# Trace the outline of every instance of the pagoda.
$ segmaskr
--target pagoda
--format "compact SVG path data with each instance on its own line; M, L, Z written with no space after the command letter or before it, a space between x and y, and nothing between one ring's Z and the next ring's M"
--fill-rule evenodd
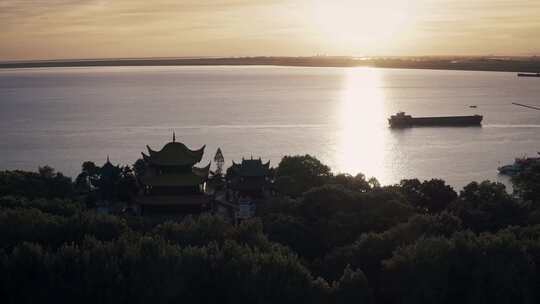
M99 170L99 178L96 182L99 189L101 199L108 202L115 200L116 194L115 183L117 183L120 178L121 170L119 166L114 166L110 161L109 156L107 156L107 159L103 166Z
M233 161L232 167L229 168L228 177L228 184L230 189L234 191L234 195L238 197L246 197L257 198L262 197L269 183L270 173L270 161L263 163L261 158L256 159L250 158L252 159L246 159L242 158L242 162L238 164Z
M207 179L209 174L210 164L205 167L195 167L195 164L199 163L203 157L205 146L197 150L192 150L182 143L176 142L174 132L173 134L173 141L166 144L160 151L156 151L147 146L148 154L142 153L143 159L146 166L143 175L140 180L143 186L142 196L138 199L141 210L141 214L154 213L184 212L191 213L202 212L209 207L209 197L204 193Z

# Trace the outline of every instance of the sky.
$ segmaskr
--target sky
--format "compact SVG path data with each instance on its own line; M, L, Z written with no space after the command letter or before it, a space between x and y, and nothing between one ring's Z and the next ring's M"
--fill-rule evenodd
M323 55L373 56L472 55L540 55L540 0L280 0L4 0L0 0L0 60L103 58L219 56L300 56Z

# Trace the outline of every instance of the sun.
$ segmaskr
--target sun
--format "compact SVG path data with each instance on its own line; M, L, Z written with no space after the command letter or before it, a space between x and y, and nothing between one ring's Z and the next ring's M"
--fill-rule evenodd
M381 0L375 1L355 0L338 0L334 1L322 0L315 0L313 7L314 22L321 37L324 41L332 46L332 50L341 51L349 53L354 52L367 53L390 48L404 38L413 25L414 17L414 9L410 1L402 0Z

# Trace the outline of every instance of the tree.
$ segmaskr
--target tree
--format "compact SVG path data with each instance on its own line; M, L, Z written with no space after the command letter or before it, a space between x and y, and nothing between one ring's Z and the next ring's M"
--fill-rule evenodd
M118 200L125 202L129 202L133 196L138 192L139 186L137 179L142 176L145 165L143 160L139 159L134 165L135 171L129 166L112 165L107 157L107 162L101 167L96 166L93 162L87 161L82 164L82 169L75 182L75 186L80 192L87 193L87 203L92 206L95 199L99 199L110 202Z
M65 198L71 196L73 193L73 187L71 179L59 172L55 172L53 168L47 166L39 168L39 172L29 172L17 170L15 171L0 171L0 196L8 195L21 196L29 198Z
M52 179L55 175L55 171L52 167L48 166L44 166L42 167L38 167L38 171L40 176L46 179Z
M519 225L525 223L526 210L525 206L521 204L507 193L504 185L500 183L494 183L489 181L485 181L481 183L473 182L464 187L460 194L458 199L448 208L463 221L464 226L477 232L488 231L494 231L512 225Z
M420 183L419 179L410 179L408 180L402 180L400 183L401 191L404 195L408 203L423 212L430 213L438 213L446 209L452 201L453 201L457 198L457 194L451 186L446 185L445 181L438 179L433 179Z
M339 174L333 177L332 177L329 183L340 185L349 190L362 192L366 192L372 189L372 186L378 185L377 179L372 178L368 181L363 174L358 174L354 177L348 174Z
M135 176L138 181L145 175L146 169L147 168L146 164L144 160L139 158L133 165L133 169Z
M462 229L461 220L455 216L448 213L444 212L436 215L416 215L412 217L405 223L398 224L383 232L379 233L370 232L361 234L359 238L353 243L345 246L335 248L323 258L321 265L322 272L327 279L337 279L347 264L354 268L361 268L368 278L373 289L379 291L379 279L383 261L392 257L392 253L400 247L406 246L414 243L419 239L427 237L449 237Z
M525 164L523 170L517 175L512 178L512 182L514 187L515 192L524 200L533 202L536 205L540 205L540 161L532 161Z
M82 192L89 192L95 188L99 177L100 167L96 166L94 162L88 161L84 161L81 167L81 173L76 177L75 182L75 187L77 191Z
M350 190L338 185L326 185L306 191L297 204L293 214L298 217L303 218L310 233L306 239L313 240L311 246L312 250L309 254L313 256L321 256L335 247L351 243L362 233L372 231L379 231L387 229L396 224L407 220L412 214L410 207L400 203L382 190L372 191L365 193Z
M369 287L368 281L366 277L362 271L358 269L354 270L348 265L344 270L342 276L335 286L336 289L335 294L335 303L366 303L368 304L373 302L372 293Z
M384 262L384 293L391 296L391 303L527 303L535 303L534 296L536 287L532 283L536 277L534 265L528 253L524 248L525 243L518 240L512 235L506 232L495 234L484 234L478 235L468 232L455 234L449 239L439 237L421 239L411 245L402 247L395 251L392 257Z
M117 186L118 188L118 199L125 202L130 202L133 196L137 193L139 188L133 170L129 166L121 167L120 175L120 179Z
M284 178L286 177L291 179L294 186L289 189L290 193L283 193L297 198L299 196L304 192L312 188L321 186L327 182L332 175L330 168L322 163L314 157L309 155L304 155L302 156L298 155L296 156L287 156L283 157L276 170L276 179Z

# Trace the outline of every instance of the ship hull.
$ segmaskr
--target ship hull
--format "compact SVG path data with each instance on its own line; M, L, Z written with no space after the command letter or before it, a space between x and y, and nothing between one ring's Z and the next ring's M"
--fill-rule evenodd
M391 127L400 128L406 127L423 126L453 126L457 127L470 126L481 126L481 124L483 117L479 115L475 115L473 116L459 116L437 117L410 117L396 118L394 117L389 119L389 123Z
M518 77L540 77L540 73L518 73Z

